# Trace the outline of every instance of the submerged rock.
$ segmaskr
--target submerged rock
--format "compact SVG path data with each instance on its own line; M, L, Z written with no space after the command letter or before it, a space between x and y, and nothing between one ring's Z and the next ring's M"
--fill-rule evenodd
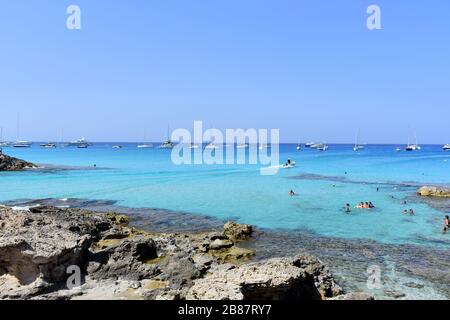
M417 192L418 196L431 197L439 197L450 198L450 188L446 187L438 186L422 186Z
M19 159L12 157L9 156L0 152L0 171L19 171L27 169L38 168L35 164Z

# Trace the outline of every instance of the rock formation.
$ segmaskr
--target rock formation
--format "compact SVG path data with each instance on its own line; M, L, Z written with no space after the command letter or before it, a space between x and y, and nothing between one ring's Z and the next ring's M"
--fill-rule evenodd
M446 187L438 186L422 186L417 192L418 196L431 197L437 197L450 198L450 188Z
M11 157L6 155L7 154L0 153L0 171L19 171L27 169L38 168L35 164L27 162L26 161Z
M321 299L339 296L342 291L324 265L313 256L303 255L292 258L280 258L259 262L249 262L255 252L236 245L237 241L251 236L252 227L231 222L227 223L223 231L193 234L150 234L127 226L127 218L113 213L100 213L77 209L65 209L41 206L24 211L16 211L6 207L0 207L0 299ZM66 283L71 265L78 267L81 273L80 285L72 287Z

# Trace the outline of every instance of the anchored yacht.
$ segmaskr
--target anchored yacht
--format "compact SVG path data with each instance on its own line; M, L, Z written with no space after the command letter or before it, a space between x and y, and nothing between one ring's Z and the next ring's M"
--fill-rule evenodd
M450 151L450 144L445 144L442 148L444 149L442 150L449 151Z

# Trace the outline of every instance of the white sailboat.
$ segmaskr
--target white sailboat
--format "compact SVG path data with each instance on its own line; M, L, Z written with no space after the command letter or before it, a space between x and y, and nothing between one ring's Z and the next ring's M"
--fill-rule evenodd
M297 143L296 150L301 150L301 144L299 143L298 145Z
M359 143L360 130L359 129L355 139L355 144L353 148L354 151L359 151L365 148L364 147L364 146L360 144Z
M3 128L0 128L0 147L7 147L9 144L7 142L3 141Z
M446 144L441 148L445 151L450 151L450 144Z
M31 147L31 143L27 141L23 141L19 140L20 132L20 114L18 114L17 117L17 140L13 145L14 148L27 148Z
M144 142L139 144L138 143L137 148L141 149L152 148L153 146L154 145L150 143L146 143ZM144 141L148 140L146 139L147 133L146 135L146 131L144 128Z

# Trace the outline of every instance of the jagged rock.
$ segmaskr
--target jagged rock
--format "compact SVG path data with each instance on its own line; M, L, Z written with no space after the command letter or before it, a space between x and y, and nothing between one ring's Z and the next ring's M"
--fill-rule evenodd
M38 168L38 166L32 163L19 159L8 156L6 154L0 153L0 171L19 171L27 169Z
M224 226L224 234L230 239L234 241L245 240L249 238L252 234L253 232L253 228L251 225L243 224L239 224L233 221L228 221Z
M138 237L133 239L128 239L116 246L105 249L98 252L92 253L90 259L91 261L88 268L89 276L95 279L103 279L140 280L157 275L159 272L159 268L146 262L157 257L157 251L155 242L151 239L142 237Z
M417 192L418 196L431 197L440 197L449 198L450 196L450 188L446 187L438 186L422 186Z
M216 270L204 278L194 281L194 285L189 290L186 298L190 300L271 300L294 299L321 299L322 295L318 287L321 274L310 274L306 269L301 267L306 263L304 256L296 258L277 258L268 260L264 262L246 264L232 269ZM333 286L337 288L329 292L335 294L341 291L333 281ZM313 268L314 271L318 272L320 268ZM323 278L328 278L325 274Z

